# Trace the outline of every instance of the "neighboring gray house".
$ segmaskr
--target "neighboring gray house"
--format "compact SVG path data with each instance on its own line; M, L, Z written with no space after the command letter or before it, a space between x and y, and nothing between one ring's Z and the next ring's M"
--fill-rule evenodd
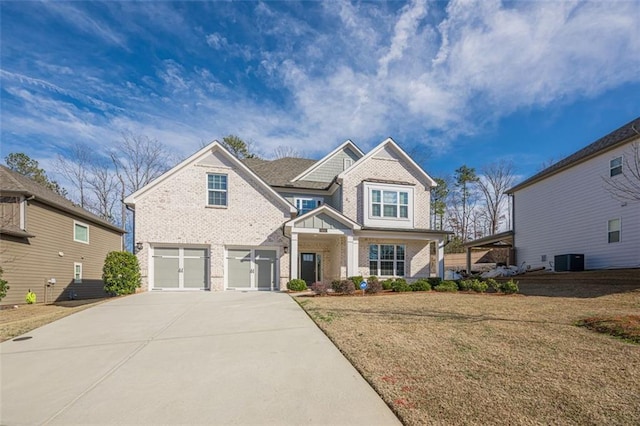
M623 200L614 196L606 183L607 180L625 179L637 163L637 145L640 140L640 117L609 134L508 190L513 198L513 243L518 264L526 263L530 267L554 267L555 257L571 254L584 255L584 269L625 268L640 267L640 202L636 200Z
M256 159L237 160L216 141L203 148L154 181L126 198L125 203L135 210L135 236L145 289L250 289L283 290L290 279L299 277L310 283L338 279L356 275L369 276L417 278L443 274L443 246L449 232L429 230L430 189L436 184L393 140L387 139L366 155L350 141L345 142L319 161L295 158L285 158L271 161ZM436 244L435 267L431 267L431 244Z
M13 171L4 166L0 166L0 263L4 273L2 278L8 281L10 289L1 304L25 304L25 297L29 289L36 294L37 302L50 302L75 298L81 299L107 297L101 275L107 252L122 250L122 236L125 231L74 204L65 198L31 179Z

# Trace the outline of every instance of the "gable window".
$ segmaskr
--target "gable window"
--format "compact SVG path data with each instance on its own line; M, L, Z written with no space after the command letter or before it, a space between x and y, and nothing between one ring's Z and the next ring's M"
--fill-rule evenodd
M344 158L343 161L343 170L345 170L349 168L353 164L353 160L350 158Z
M210 206L227 206L227 194L228 190L227 179L227 174L207 174L207 190L208 194L207 203Z
M370 211L372 217L395 218L408 218L409 204L409 197L408 192L400 191L381 190L377 189L371 189L370 201L371 199Z
M74 283L82 283L82 263L79 263L75 262L74 265Z
M608 221L608 243L615 243L620 242L621 232L620 219L613 219Z
M622 161L622 156L610 160L610 177L616 176L617 175L622 174L622 170L623 166Z
M74 220L74 241L79 242L85 243L89 244L89 226L83 223L78 222Z
M295 198L295 205L298 210L298 215L302 215L322 205L322 199L318 198Z
M370 274L378 276L396 276L401 277L405 275L405 245L399 245L371 244L369 247L369 260Z

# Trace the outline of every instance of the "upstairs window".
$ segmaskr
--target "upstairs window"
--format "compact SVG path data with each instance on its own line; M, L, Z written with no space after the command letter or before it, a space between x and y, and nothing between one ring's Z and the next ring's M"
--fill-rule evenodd
M225 174L207 174L207 190L208 194L207 202L209 206L227 206L227 192L228 194L227 175Z
M89 243L89 226L83 223L78 222L74 221L74 241L84 243Z
M370 198L371 202L370 208L371 216L378 218L408 218L409 206L409 192L372 189Z
M608 243L615 243L620 242L621 232L620 219L613 219L608 221Z
M349 168L353 164L353 160L350 158L344 158L343 161L343 170L345 170Z
M613 177L617 175L622 174L623 166L622 156L610 160L610 177Z
M397 245L373 244L369 246L369 260L370 274L377 276L396 276L401 277L405 275L405 245Z
M0 199L0 215L3 221L2 226L14 226L22 228L21 224L20 199L19 197L7 196L2 196Z
M295 198L295 205L298 210L298 215L302 215L322 205L322 199L314 198Z

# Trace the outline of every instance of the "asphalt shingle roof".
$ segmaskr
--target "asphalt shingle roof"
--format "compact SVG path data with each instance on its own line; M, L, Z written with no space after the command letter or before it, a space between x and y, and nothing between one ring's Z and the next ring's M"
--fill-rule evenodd
M588 159L603 151L610 149L634 136L640 136L640 117L635 119L573 154L561 160L520 183L507 191L508 193L512 193L517 190L521 189L558 172Z
M317 162L316 160L300 158L286 157L281 159L271 160L267 160L252 158L242 160L244 164L248 167L270 186L287 188L285 187L312 189L327 189L331 184L324 182L301 181L291 182L297 176Z
M111 229L124 233L125 231L111 223L88 211L74 204L70 201L62 196L31 179L7 168L6 166L0 165L0 192L4 195L10 193L22 194L28 197L35 196L35 199L52 206L59 208L89 221L100 224Z

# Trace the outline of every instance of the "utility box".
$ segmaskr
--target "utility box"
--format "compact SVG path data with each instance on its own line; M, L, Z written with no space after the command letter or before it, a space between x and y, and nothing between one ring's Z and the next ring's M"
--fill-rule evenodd
M565 254L554 256L554 269L556 272L573 271L584 271L584 254Z

